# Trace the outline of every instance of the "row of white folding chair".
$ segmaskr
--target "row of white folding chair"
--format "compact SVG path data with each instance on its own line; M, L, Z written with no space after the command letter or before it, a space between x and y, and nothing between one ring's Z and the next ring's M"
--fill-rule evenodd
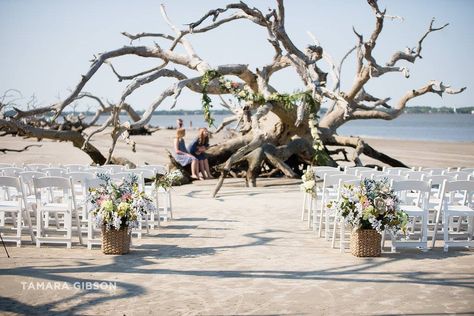
M101 184L102 180L93 178L88 173L70 173L71 177L49 177L42 173L31 171L21 172L18 178L10 177L1 177L6 178L17 179L21 190L16 190L22 194L16 194L15 198L23 200L22 209L26 212L23 219L22 223L29 223L29 231L33 238L33 230L31 226L31 220L29 212L31 208L36 211L36 216L32 216L36 219L36 243L39 248L42 243L65 243L69 249L71 246L72 241L73 217L75 220L75 226L80 243L82 244L82 229L79 210L82 208L83 213L88 214L90 210L89 204L83 200L81 208L76 201L74 191L73 176L76 180L79 178L85 182L86 193L90 186ZM91 216L82 221L89 227L84 227L88 235L88 246L95 242L92 233ZM58 232L66 235L62 237L49 237L45 234L57 234ZM11 199L1 204L15 204ZM53 220L56 228L52 230L50 225ZM139 236L141 233L141 225L137 230ZM1 211L0 218L4 217L5 212ZM15 225L24 229L25 225ZM52 213L54 215L54 219L49 218ZM21 244L21 238L17 240L18 244ZM83 178L77 177L82 174ZM64 215L60 218L58 215ZM87 216L83 215L83 219Z
M35 239L30 214L25 197L20 179L19 177L0 176L0 232L4 241L9 242L15 242L18 248L21 246L23 231L27 231L32 241L35 242ZM9 234L9 232L13 232L15 234Z
M397 239L397 236L392 236L392 252L397 248L420 247L427 250L428 236L427 228L428 212L428 204L431 187L431 183L424 181L403 179L399 181L391 181L391 185L394 191L399 197L402 203L400 208L406 211L414 224L410 228L410 240L405 240ZM331 245L334 249L336 243L337 231L337 227L339 224L339 247L341 252L343 252L348 242L343 218L335 217L333 221ZM341 190L344 185L357 185L360 179L340 179L338 187L338 194L334 201L339 201ZM335 215L326 211L325 235L327 240L327 233L330 231L331 217ZM411 196L415 191L417 194L414 200ZM383 234L382 247L385 242L385 237ZM319 226L321 232L322 225Z
M436 214L435 225L432 237L432 247L434 247L440 223L444 229L442 229L444 244L444 250L447 251L450 246L463 246L474 247L474 180L449 180L444 178L440 195L441 197ZM430 197L432 194L432 179L439 181L438 176L432 176L423 180L410 180L392 181L391 186L400 199L401 203L400 208L407 213L410 218L409 237L402 239L396 236L392 236L392 252L399 248L403 248L416 247L426 251L429 247L428 242L430 235L428 230L430 205ZM344 233L342 230L340 234L341 242L340 246L342 252L343 248L342 241L344 237ZM334 247L335 234L335 229L333 232L333 245ZM413 193L416 193L416 198L413 200ZM461 241L460 237L466 237ZM462 198L459 197L460 190Z

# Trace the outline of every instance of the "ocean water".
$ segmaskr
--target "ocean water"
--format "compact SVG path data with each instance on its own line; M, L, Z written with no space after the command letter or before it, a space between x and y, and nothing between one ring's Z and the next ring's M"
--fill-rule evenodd
M396 119L391 121L379 120L358 120L348 122L338 129L338 135L355 135L364 137L416 140L470 142L474 142L474 115L466 114L403 114ZM152 126L158 126L163 128L176 126L176 120L179 118L183 119L185 128L190 128L207 127L202 115L154 115L150 123ZM214 115L215 121L217 127L227 115Z

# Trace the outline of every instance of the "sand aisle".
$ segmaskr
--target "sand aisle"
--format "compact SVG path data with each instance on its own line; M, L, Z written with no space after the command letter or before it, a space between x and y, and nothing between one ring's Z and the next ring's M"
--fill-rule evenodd
M276 180L261 180L258 184L267 187L243 188L243 180L228 180L216 200L208 198L215 181L204 181L194 185L178 187L173 190L174 219L158 231L136 242L131 253L123 256L105 256L97 249L90 251L77 245L71 250L55 247L38 249L32 246L10 249L13 260L0 255L0 311L27 314L55 315L64 312L85 315L207 315L360 315L474 313L474 252L455 248L446 254L439 247L426 253L413 250L370 259L359 259L330 247L328 242L317 238L299 219L302 195L294 181L288 180L285 185L276 185ZM116 292L106 289L102 291L79 290L72 287L76 283L96 282L116 282ZM57 282L69 285L69 289L54 290L26 289L21 288L37 281Z

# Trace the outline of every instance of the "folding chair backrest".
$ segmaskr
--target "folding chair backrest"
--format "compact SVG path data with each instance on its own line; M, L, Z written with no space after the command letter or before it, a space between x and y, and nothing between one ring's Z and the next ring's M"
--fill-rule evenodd
M9 200L15 199L21 198L19 199L24 199L24 194L22 186L19 178L17 177L5 176L0 176L0 189L2 192L2 194L0 194L0 199Z
M62 168L67 169L67 172L80 172L85 170L86 168L87 170L87 166L79 164L66 164L61 166Z
M37 171L25 171L18 173L18 176L21 177L25 192L28 196L34 194L33 179L33 178L37 178L46 177L46 173L41 172Z
M25 171L23 168L15 167L4 167L6 168L2 168L0 172L1 175L6 176L16 177L20 172Z
M448 175L424 175L422 178L423 181L431 181L432 186L441 186L445 180L449 181L453 181L456 179L452 176Z
M460 181L469 180L472 174L468 172L460 171L456 171L454 172L445 172L444 175L446 175L454 177L455 179Z
M366 171L376 171L376 169L367 167L347 167L347 165L344 169L344 173L347 174L352 175L356 175L359 173L357 172Z
M461 168L459 168L461 169L457 171L467 172L473 174L474 174L474 168L470 167L469 168L465 167Z
M361 181L360 179L356 179L350 180L346 179L346 180L341 179L339 180L338 189L338 196L340 196L341 192L341 188L343 188L345 186L356 186L360 185Z
M27 170L34 171L40 171L45 168L50 168L53 166L50 164L43 164L39 163L41 164L26 164L25 167Z
M94 179L86 179L85 182L85 186L87 191L91 188L97 188L101 186L107 184L105 183L107 182L102 179L96 178L92 178Z
M100 167L103 169L108 169L111 174L123 172L126 170L126 167L121 165L104 165Z
M446 168L420 168L420 171L422 171L434 176L438 175L442 175L444 171L445 172L446 172Z
M428 172L420 171L409 171L405 173L405 174L409 180L422 180L422 177L429 174Z
M45 172L48 176L53 177L64 177L66 174L67 173L67 169L61 168L44 168L40 171L42 172Z
M92 172L79 171L75 172L70 172L65 175L67 177L71 178L73 186L74 186L75 193L78 194L85 195L87 192L85 187L85 183L87 179L92 179L96 178L96 174Z
M461 204L466 205L470 205L468 206L474 207L473 194L474 196L474 181L464 180L459 180L449 181L445 180L443 184L442 193L443 191L443 196L448 198L447 203L454 203L460 200ZM456 199L455 193L459 193L463 195L462 199Z
M314 172L315 177L324 180L324 177L327 175L337 175L344 174L339 170L318 170Z
M431 193L431 181L413 180L403 180L401 181L392 181L391 186L392 190L399 196L402 201L409 204L412 200L407 194L416 192L416 198L414 198L413 201L415 204L420 206L420 201L424 207L428 207L428 204Z
M373 176L374 181L375 180L381 180L386 179L390 182L391 181L402 181L407 180L407 176L405 175L387 174L377 174Z
M48 177L37 178L33 178L33 183L35 191L37 201L43 201L63 203L67 203L72 202L72 181L70 178L60 177L56 177L46 176Z
M360 177L354 175L344 174L340 174L328 175L326 174L324 178L324 182L323 186L326 188L337 187L342 180L342 184L343 183L347 181L359 181L360 183Z
M367 178L371 179L373 176L380 175L385 175L383 172L375 170L361 170L356 172L356 175L361 177L362 179Z
M383 172L387 174L402 175L406 173L406 172L413 171L412 169L401 167L384 167Z

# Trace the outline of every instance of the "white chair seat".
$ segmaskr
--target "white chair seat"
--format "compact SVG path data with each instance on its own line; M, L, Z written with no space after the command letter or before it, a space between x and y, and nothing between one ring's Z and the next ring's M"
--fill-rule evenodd
M404 211L409 215L414 214L420 214L426 211L421 208L421 207L414 205L406 205L402 204L404 205L400 205L400 209Z
M467 206L459 205L449 205L444 211L445 213L449 213L450 215L459 216L474 216L474 209L471 208Z
M68 204L62 203L44 203L46 204L42 204L42 209L43 211L52 212L68 212L69 214L70 210L68 208Z
M18 208L18 202L16 201L0 201L0 209L4 210L13 211L17 210Z

